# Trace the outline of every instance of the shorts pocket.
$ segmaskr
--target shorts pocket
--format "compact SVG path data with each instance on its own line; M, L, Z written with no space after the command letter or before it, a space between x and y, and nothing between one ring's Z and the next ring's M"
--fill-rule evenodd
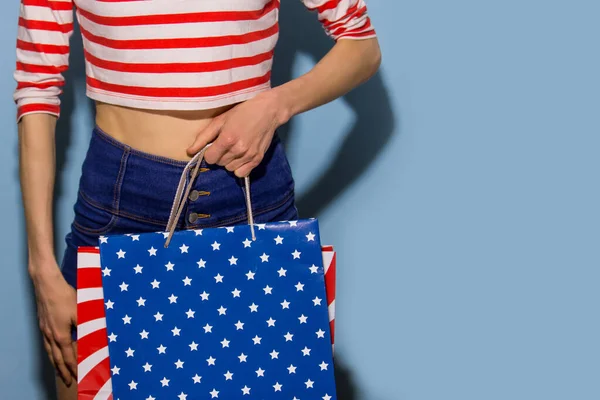
M101 235L106 234L116 225L118 218L116 214L95 203L89 199L80 191L76 202L74 208L75 215L73 223L74 228L84 233L96 235Z

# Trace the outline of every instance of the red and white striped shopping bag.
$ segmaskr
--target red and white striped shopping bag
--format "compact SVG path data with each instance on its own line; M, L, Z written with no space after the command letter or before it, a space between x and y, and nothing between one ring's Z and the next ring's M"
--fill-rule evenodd
M80 247L78 251L77 302L78 324L77 328L78 344L78 400L113 400L108 345L108 335L106 329L106 324L99 249L95 247ZM328 306L332 345L334 340L336 276L336 254L332 246L322 246L326 290Z

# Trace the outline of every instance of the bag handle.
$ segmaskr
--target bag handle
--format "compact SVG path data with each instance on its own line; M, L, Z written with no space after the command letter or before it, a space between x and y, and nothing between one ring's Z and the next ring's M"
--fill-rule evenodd
M210 144L208 144L189 161L185 167L180 179L175 196L166 228L167 235L164 247L168 247L174 233L187 199L189 195L194 182L198 175L201 163L204 158L204 155ZM252 240L256 240L250 194L250 181L248 176L244 177L245 189L245 194L248 220L251 230ZM191 169L191 175L188 181L188 175Z

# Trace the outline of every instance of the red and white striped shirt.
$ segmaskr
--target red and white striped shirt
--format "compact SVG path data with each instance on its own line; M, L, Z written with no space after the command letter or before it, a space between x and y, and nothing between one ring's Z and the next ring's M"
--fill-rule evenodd
M73 32L73 9L75 9L82 36L85 57L87 94L91 99L134 108L188 110L208 109L244 101L269 88L274 48L278 38L279 0L21 0L17 47L17 62L14 76L18 84L14 96L18 109L18 119L29 113L48 113L58 116L60 112L59 96L65 81L62 75L68 68L69 39ZM344 38L355 39L376 37L368 16L364 0L302 0L307 8L316 12L327 34L335 40Z

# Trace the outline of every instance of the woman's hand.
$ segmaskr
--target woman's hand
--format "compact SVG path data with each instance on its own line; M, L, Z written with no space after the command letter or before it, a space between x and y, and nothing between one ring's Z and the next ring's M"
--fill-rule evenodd
M219 165L224 167L239 177L248 176L253 169L259 165L272 140L275 130L289 119L282 102L278 100L274 90L262 93L247 101L239 104L228 111L213 119L207 127L199 133L194 142L187 150L188 154L193 155L212 142L211 146L206 150L204 157L207 163Z
M72 327L77 325L76 291L64 279L55 261L53 266L40 267L40 265L30 266L30 271L45 271L31 274L35 289L39 323L43 336L45 348L51 361L67 386L69 386L77 376L77 357L71 334Z

